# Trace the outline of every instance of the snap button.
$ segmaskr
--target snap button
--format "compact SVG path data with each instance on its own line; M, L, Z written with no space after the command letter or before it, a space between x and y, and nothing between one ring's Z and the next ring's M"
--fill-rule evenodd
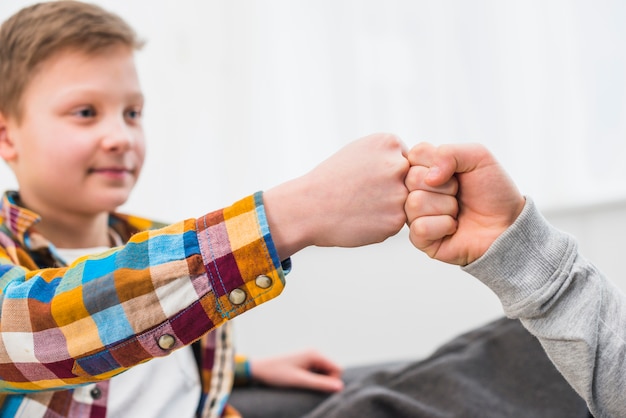
M231 303L235 305L238 305L243 304L246 298L246 292L241 289L235 289L229 294L228 298Z
M255 282L257 287L264 289L265 289L269 288L272 284L272 279L269 277L265 275L261 275L256 278Z
M173 348L176 343L175 339L172 335L168 334L163 334L165 335L160 336L158 340L158 344L161 349L165 350L169 350Z
M102 397L102 393L101 389L97 386L94 387L94 388L90 390L90 396L95 400L97 400L101 398Z

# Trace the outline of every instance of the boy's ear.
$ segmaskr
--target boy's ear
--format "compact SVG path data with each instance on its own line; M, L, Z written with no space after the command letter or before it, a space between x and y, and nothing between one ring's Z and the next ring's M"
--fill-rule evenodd
M17 156L17 152L14 145L9 133L8 121L4 114L0 111L0 157L8 163L14 160Z

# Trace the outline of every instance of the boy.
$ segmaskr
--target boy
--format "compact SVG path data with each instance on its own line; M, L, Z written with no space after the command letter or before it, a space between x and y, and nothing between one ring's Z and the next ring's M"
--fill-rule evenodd
M403 181L409 167L401 141L390 135L374 135L351 143L306 175L207 215L159 228L148 220L113 213L127 199L141 171L145 149L141 119L143 100L132 55L141 45L132 29L120 18L96 6L70 1L37 4L22 10L1 25L0 38L0 155L15 173L20 191L6 193L0 207L0 284L1 292L0 389L2 396L0 416L50 417L159 416L238 416L226 403L233 381L233 346L228 320L281 294L291 255L307 246L359 246L382 241L400 230L406 221L403 206L408 193ZM340 389L335 365L314 356L292 366L300 372L299 386ZM282 378L252 365L251 374L271 383L280 383ZM329 376L306 373L315 367ZM328 378L324 384L310 380Z

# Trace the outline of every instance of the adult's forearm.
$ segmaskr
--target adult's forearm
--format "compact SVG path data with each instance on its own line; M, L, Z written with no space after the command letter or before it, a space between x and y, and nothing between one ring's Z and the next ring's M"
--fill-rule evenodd
M573 387L585 399L595 417L609 417L626 416L626 322L626 296L578 252L576 241L570 236L549 225L529 199L520 217L491 247L482 257L464 268L492 289L500 299L507 316L520 319L526 328L537 337L555 365Z

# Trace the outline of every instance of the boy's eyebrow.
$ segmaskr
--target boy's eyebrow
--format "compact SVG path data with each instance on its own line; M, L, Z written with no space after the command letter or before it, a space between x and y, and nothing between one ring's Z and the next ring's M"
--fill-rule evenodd
M145 101L145 97L143 93L144 92L139 91L134 93L133 93L128 97L133 101L141 101L141 102Z
M108 95L111 93L109 90L91 87L92 86L85 86L83 87L74 87L63 91L58 93L57 97L63 100L64 99L72 98L73 96L90 95L94 94L99 95ZM126 93L123 95L126 100L135 101L145 101L145 96L141 90L137 90Z

